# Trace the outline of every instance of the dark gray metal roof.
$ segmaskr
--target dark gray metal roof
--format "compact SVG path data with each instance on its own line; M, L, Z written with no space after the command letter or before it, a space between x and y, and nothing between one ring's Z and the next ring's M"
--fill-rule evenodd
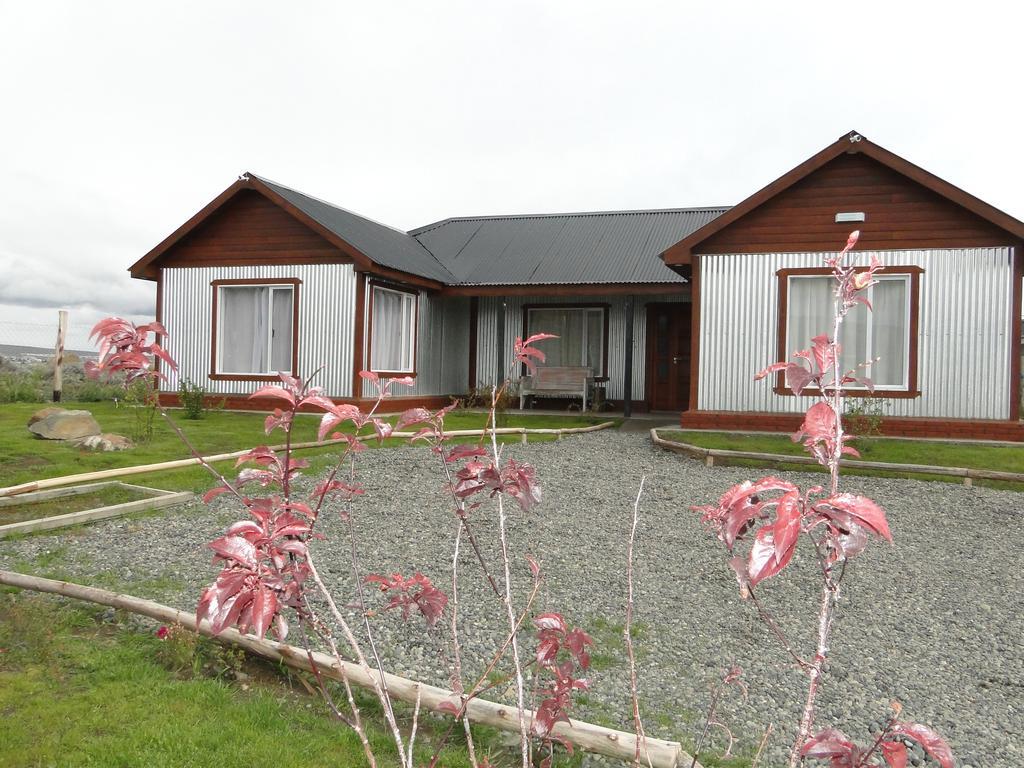
M415 229L409 232L443 263L454 276L456 284L479 285L523 285L633 283L685 283L681 276L665 266L659 256L666 249L727 210L723 207L704 208L484 217L453 218Z
M249 174L269 187L309 216L347 242L377 264L444 283L455 283L456 279L451 272L444 267L437 258L414 238L402 231L377 222L254 174Z

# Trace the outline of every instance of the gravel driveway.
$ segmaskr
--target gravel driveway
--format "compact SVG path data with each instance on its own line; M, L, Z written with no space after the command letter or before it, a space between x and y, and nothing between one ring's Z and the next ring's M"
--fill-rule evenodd
M636 577L640 683L649 734L691 743L716 678L732 663L743 668L750 699L728 694L719 715L738 736L741 749L752 750L770 723L776 728L763 765L783 765L803 701L804 679L738 592L720 545L700 524L690 505L714 502L731 484L761 474L759 470L714 467L653 448L646 435L607 431L545 443L506 446L507 455L535 464L545 494L541 505L527 516L513 509L511 531L514 551L532 553L542 564L546 576L538 610L558 610L597 640L591 692L575 715L606 724L629 727L628 673L621 633L625 607L625 557L632 505L642 474L647 476L638 535ZM847 571L840 616L834 629L832 670L821 693L818 726L836 725L865 742L870 722L887 716L893 698L904 704L904 718L932 725L949 740L962 766L1024 766L1024 617L1020 598L1021 494L941 483L850 477L843 489L872 496L887 510L896 545L874 544ZM113 577L136 585L136 593L188 608L213 573L204 544L238 516L225 499L218 499L210 509L197 504L175 513L95 524L70 535L42 535L0 544L0 568L28 562L45 553L60 552L62 567L86 580ZM421 570L449 592L454 520L442 492L435 457L423 448L403 448L360 454L360 474L368 493L357 503L358 542L367 570L389 573ZM798 554L789 572L761 587L761 597L796 643L812 655L817 593L813 561ZM404 626L393 613L378 618L377 640L393 671L446 685L438 638L427 635L418 621ZM460 603L465 658L479 667L501 635L502 614L471 558L461 560ZM318 561L342 594L351 595L347 544L337 515L325 516ZM485 503L472 519L489 565L497 570L495 512ZM820 483L821 477L787 472L788 478L805 485ZM526 586L529 575L521 558L514 579Z

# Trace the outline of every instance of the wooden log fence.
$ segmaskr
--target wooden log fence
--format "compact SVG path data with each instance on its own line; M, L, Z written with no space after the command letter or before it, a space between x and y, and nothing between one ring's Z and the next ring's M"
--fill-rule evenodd
M151 464L117 468L44 479L0 488L0 498L64 486L138 474L195 466L204 462L212 463L239 458L248 453L248 449L233 452L206 456L201 459L194 457ZM529 435L555 435L559 440L564 435L588 433L615 426L613 420L585 427L556 429L534 428L499 428L493 431L499 436L520 435L525 445ZM292 449L297 450L326 447L347 442L343 439L308 442L293 444ZM490 434L490 430L454 430L443 433L448 437L476 437L486 434ZM411 432L393 432L391 438L411 438L417 433ZM371 441L377 439L373 434L357 436L360 441ZM284 445L275 445L271 449L278 451L286 449Z
M68 513L0 525L0 539L15 535L67 527L137 512L160 509L191 501L195 495L190 492L173 492L113 481L44 490L0 498L0 520L4 519L2 509L19 505L59 498L92 493L111 487L119 487L148 497L131 501Z
M86 601L139 614L166 624L177 624L228 645L240 647L251 653L302 671L312 671L314 667L324 676L339 681L346 677L351 684L364 688L373 688L374 678L379 682L382 674L372 669L369 674L357 664L344 663L340 666L332 656L319 652L312 652L312 663L304 649L228 629L215 636L206 620L197 624L194 612L186 612L151 601L82 585L0 570L0 584ZM631 762L635 755L636 735L576 720L555 724L553 735L571 742L574 746L584 750ZM394 698L413 705L419 700L421 707L440 713L445 702L459 706L460 700L457 693L384 672L383 677L387 689ZM519 723L516 708L474 697L467 705L467 716L471 721L503 730L519 732ZM685 753L678 742L647 738L641 741L641 764L659 768L673 768L690 765L692 757ZM531 723L533 714L527 710L526 716Z
M978 479L1024 483L1024 474L971 468L878 462L846 459L842 459L840 463L843 468L867 469L903 473L912 473L945 476L961 478L964 485L972 486L974 480ZM655 427L650 432L652 442L662 448L704 460L707 466L714 466L716 459L722 459L723 463L730 459L740 459L779 463L807 465L818 465L817 460L809 456L789 455L705 448L686 443L664 439L659 436Z

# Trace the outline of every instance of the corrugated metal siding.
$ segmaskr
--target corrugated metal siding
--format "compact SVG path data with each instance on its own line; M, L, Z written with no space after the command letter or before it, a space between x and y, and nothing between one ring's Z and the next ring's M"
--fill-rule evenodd
M588 304L587 297L575 297L569 301L560 297L517 297L484 297L479 300L477 343L477 381L480 386L493 384L505 375L512 359L515 338L523 335L523 306L537 304ZM621 296L611 297L594 297L591 303L609 304L607 356L608 380L606 395L609 399L621 399L624 394L626 334L626 298ZM634 297L633 320L633 357L632 400L645 399L646 304L657 302L680 302L685 300L677 294ZM504 316L504 343L499 355L498 342L498 327ZM518 381L519 371L518 365L513 372L513 378ZM543 349L543 342L537 347Z
M247 393L254 391L263 382L209 380L211 351L213 280L247 278L298 278L301 282L299 289L299 374L307 377L322 365L322 370L314 381L333 397L350 397L351 391L356 276L351 265L322 264L318 265L271 265L236 267L171 268L163 269L163 319L169 333L168 350L179 363L180 376L201 384L210 392L216 394ZM168 370L169 379L163 386L164 391L176 391L179 376Z
M468 389L469 325L469 299L453 297L443 298L421 290L418 295L418 314L416 352L416 379L413 387L395 386L392 390L396 396L419 396L461 394ZM363 397L376 397L376 388L372 383L364 382ZM368 315L363 327L369 330L370 322ZM364 343L365 356L369 356L369 345ZM365 310L369 310L369 286ZM365 358L362 367L368 367Z
M882 400L884 413L891 416L978 419L1005 419L1009 417L1011 327L1012 251L1008 247L874 252L886 266L913 265L921 267L918 359L920 398ZM824 265L825 253L701 255L699 410L779 412L803 412L813 400L775 395L769 381L753 382L753 374L777 358L778 288L777 270L784 268L816 267ZM857 252L858 263L867 263L871 253Z

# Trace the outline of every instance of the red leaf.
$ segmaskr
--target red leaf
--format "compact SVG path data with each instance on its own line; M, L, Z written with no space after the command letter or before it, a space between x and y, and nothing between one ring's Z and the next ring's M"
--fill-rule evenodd
M447 713L457 717L461 711L459 706L448 700L442 700L437 706L438 711Z
M750 583L752 586L781 572L788 564L792 557L795 550L795 540L789 548L784 550L776 546L771 527L766 525L759 530L750 552L747 569Z
M232 535L219 538L207 544L221 558L234 561L249 568L255 568L256 562L256 550L252 543L241 537Z
M779 362L770 365L758 372L754 377L755 381L761 380L772 373L785 370L789 367L790 363L786 362Z
M803 437L810 440L833 439L835 432L835 412L829 403L819 401L810 407L806 413L800 428L793 438L795 443Z
M356 406L349 404L343 404L339 405L335 405L323 415L318 432L318 440L323 441L327 433L334 429L340 424L346 421L350 421L356 426L360 426L363 422L364 417L362 413Z
M546 666L554 662L561 644L556 634L547 634L539 641L536 652L536 659L538 664L542 666Z
M828 335L822 334L812 338L812 350L819 372L824 373L830 369L835 361L834 350Z
M894 734L908 736L922 746L926 752L940 764L941 768L954 768L954 756L948 744L934 731L925 725L904 723L896 723L892 730Z
M851 754L855 747L842 732L836 729L830 728L821 731L805 743L801 749L801 756L821 759L840 758Z
M843 493L822 500L814 506L827 505L851 515L856 518L878 535L890 541L893 540L884 511L872 500L862 496Z
M536 559L529 555L524 555L527 561L533 577L535 581L540 578L541 573L541 569L539 564Z
M773 533L776 550L775 556L777 560L795 546L801 532L802 512L802 504L798 492L788 492L780 499L776 509L777 518L773 529Z
M814 380L814 375L804 366L798 363L790 363L786 369L785 382L787 387L797 396Z
M487 451L477 444L464 444L453 447L447 454L446 461L451 462L466 458L486 455Z
M231 489L223 485L219 485L211 489L204 494L202 498L203 502L208 504L215 498L220 495L231 492Z
M887 742L880 744L884 758L891 768L906 768L908 756L906 746L901 742Z
M273 590L262 587L256 591L253 603L253 634L262 639L265 635L278 609L278 602Z
M560 338L556 335L547 333L540 333L529 336L526 340L522 342L523 347L528 346L538 341L549 339Z
M379 441L382 441L391 435L393 431L393 427L388 423L378 418L373 418L372 423L373 427Z
M405 376L403 377L388 379L387 383L390 385L397 385L410 387L415 385L416 381L412 376Z
M567 630L567 626L562 615L555 613L544 613L534 617L533 622L536 627L541 630L555 630L565 633Z
M260 397L271 397L284 400L294 407L296 402L292 393L281 387L276 385L268 385L258 389L249 396L249 399L254 399Z
M432 416L429 410L420 407L409 409L402 413L395 426L395 430L400 430L406 426L423 423L429 421Z
M363 379L369 381L374 382L378 382L379 378L377 374L371 371L361 370L358 375Z

